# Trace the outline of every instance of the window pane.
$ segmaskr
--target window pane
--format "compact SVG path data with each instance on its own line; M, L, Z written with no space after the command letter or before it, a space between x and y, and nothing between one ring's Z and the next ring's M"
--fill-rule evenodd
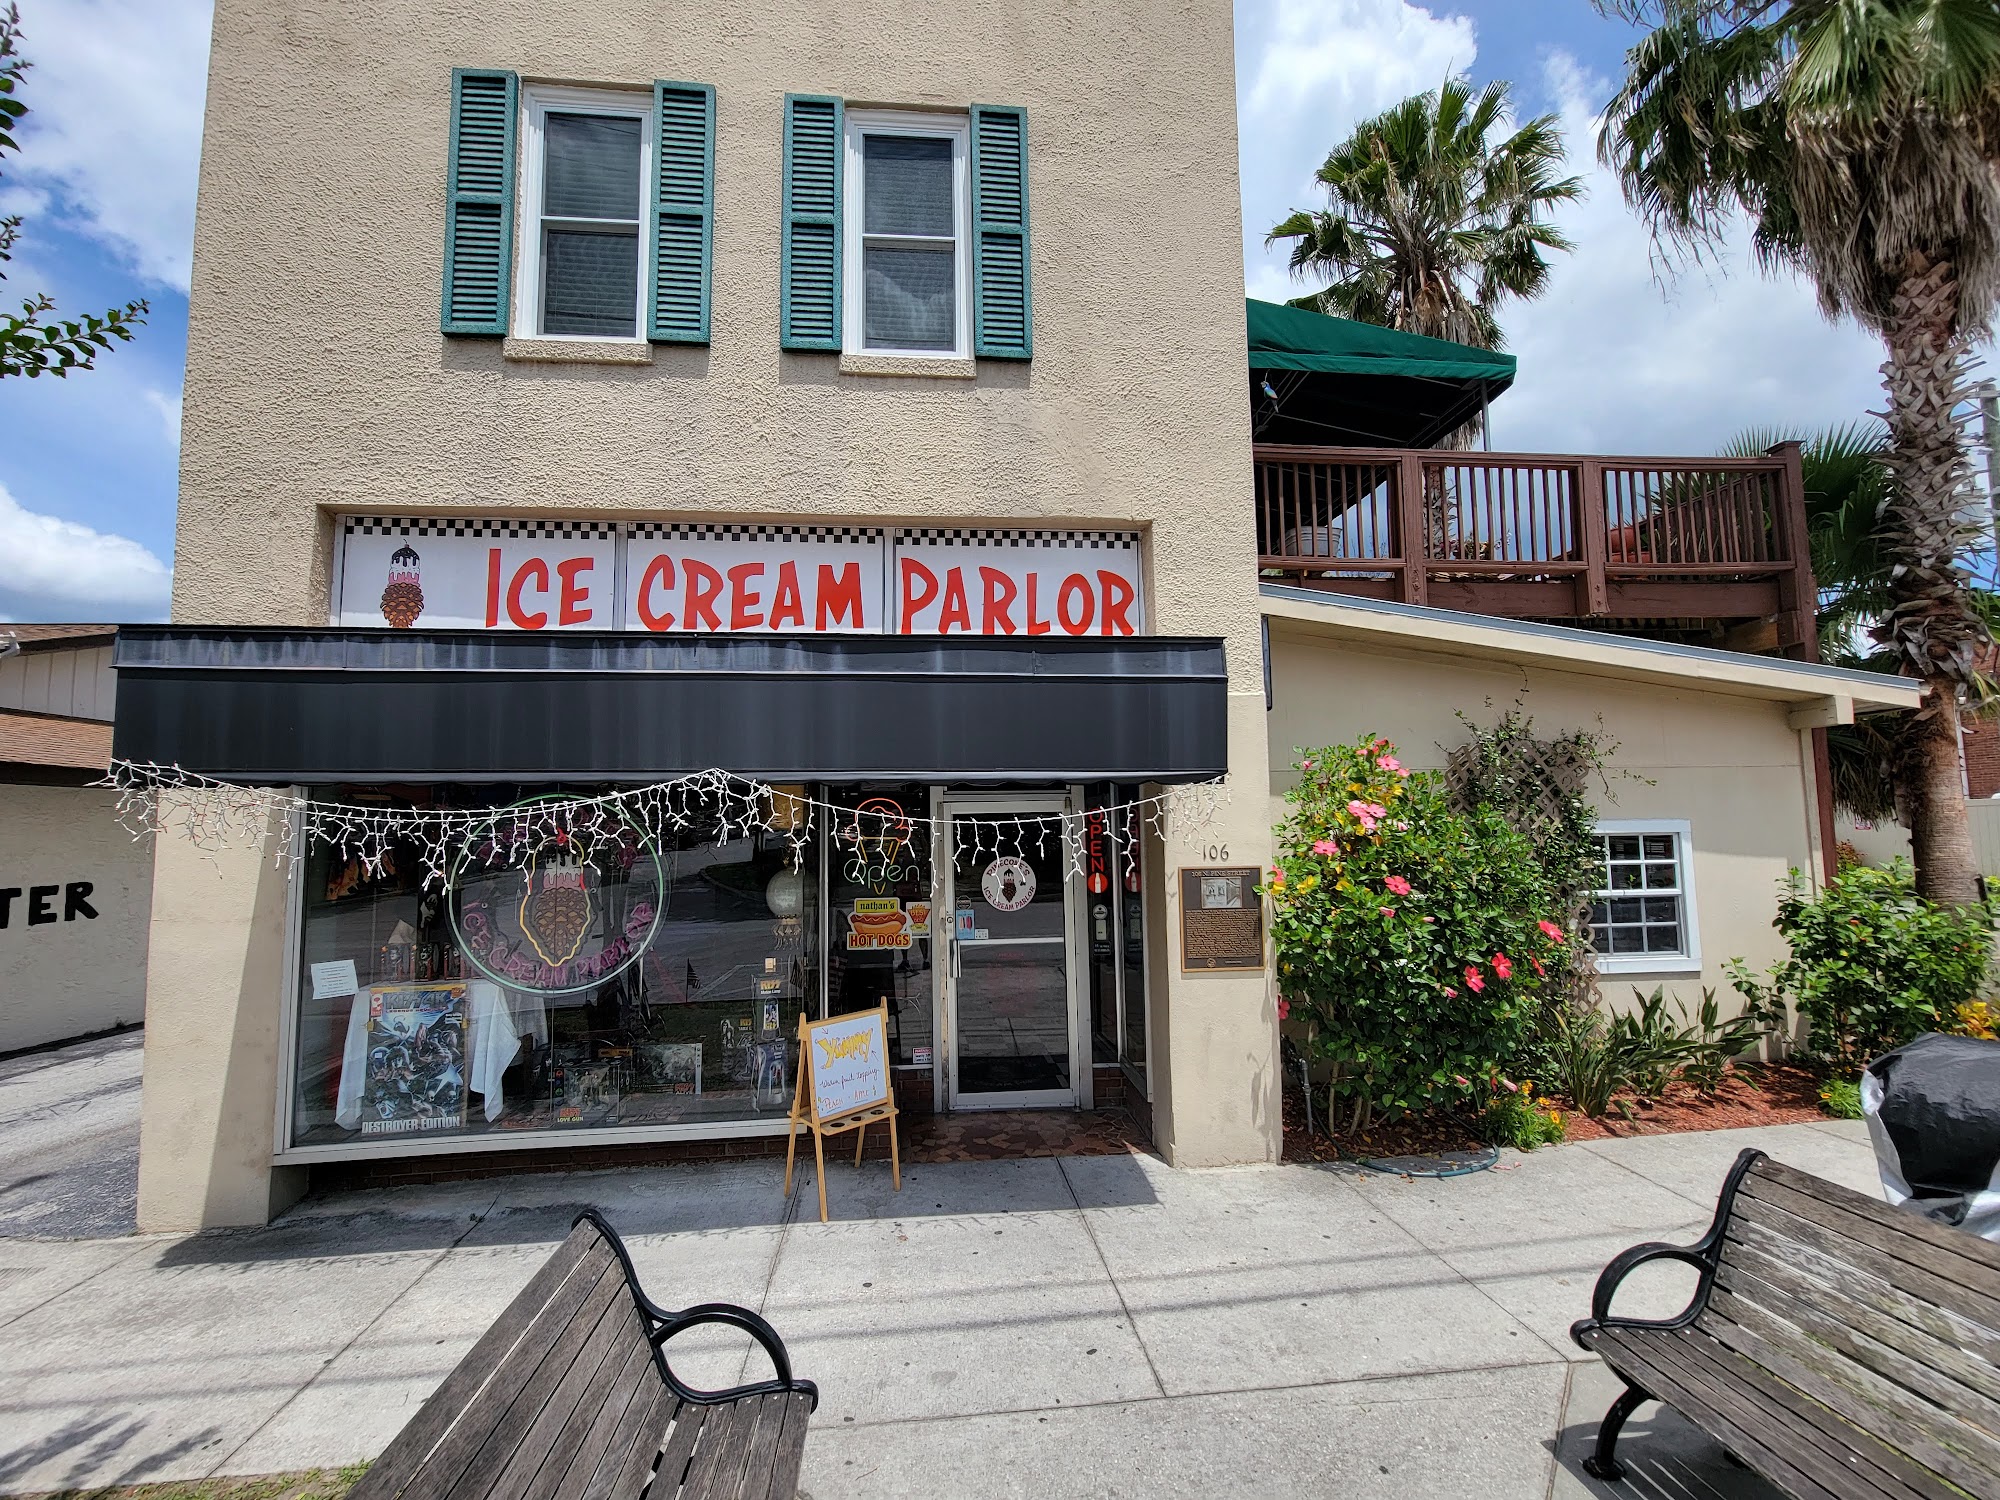
M638 235L550 230L544 234L544 280L543 333L631 337L637 332Z
M1609 951L1615 955L1639 953L1644 951L1641 928L1613 927L1609 934L1610 940Z
M1674 836L1670 834L1649 834L1644 837L1645 857L1650 860L1664 859L1671 860L1674 856Z
M1611 867L1609 888L1613 890L1626 890L1639 889L1641 882L1641 872L1639 866L1622 864Z
M865 292L865 341L870 348L948 350L955 346L954 254L952 250L872 247L864 250Z
M544 130L545 160L544 215L554 217L592 218L636 221L639 217L640 189L641 122L638 118L552 113L546 117Z
M1670 954L1679 953L1681 945L1678 926L1650 926L1645 929L1646 937L1646 952L1657 954Z
M1626 860L1637 860L1640 856L1640 838L1635 835L1613 835L1605 837L1608 855L1611 859Z
M1673 898L1649 898L1644 901L1645 920L1649 922L1678 922L1678 901Z
M1645 868L1646 872L1646 886L1651 889L1672 889L1678 885L1678 868L1673 862L1666 863L1648 863Z
M863 140L865 209L864 229L867 234L954 236L952 143L949 139L866 135Z
M1642 903L1639 899L1615 899L1610 902L1610 916L1612 921L1620 923L1635 922L1642 920Z

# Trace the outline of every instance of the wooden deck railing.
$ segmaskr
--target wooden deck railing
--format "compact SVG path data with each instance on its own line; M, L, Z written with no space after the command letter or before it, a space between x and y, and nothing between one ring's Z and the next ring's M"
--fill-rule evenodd
M1813 592L1796 444L1753 458L1634 458L1258 445L1255 451L1255 517L1262 575L1314 588L1504 616L1649 621L1709 621L1754 628L1768 621L1763 647L1811 655Z

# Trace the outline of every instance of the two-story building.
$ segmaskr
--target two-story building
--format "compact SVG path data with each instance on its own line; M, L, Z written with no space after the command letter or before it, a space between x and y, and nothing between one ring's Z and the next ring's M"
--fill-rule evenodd
M1218 0L709 8L685 3L217 3L194 256L173 625L122 633L117 753L230 782L295 789L348 809L345 837L157 841L138 1212L150 1229L263 1222L326 1168L416 1159L459 1170L755 1148L783 1137L797 1019L886 1005L899 1095L908 1109L1126 1107L1176 1166L1273 1161L1281 1151L1277 996L1261 959L1255 888L1291 747L1381 731L1433 765L1464 710L1531 689L1551 718L1603 720L1644 790L1607 829L1602 946L1635 981L1711 976L1732 950L1763 957L1775 879L1824 850L1813 729L1908 693L1802 662L1713 649L1751 643L1811 654L1794 465L1423 454L1507 384L1510 359L1273 309L1243 304L1230 6ZM584 795L612 798L581 840L535 810ZM174 830L208 828L193 797ZM1174 796L1227 774L1226 794Z

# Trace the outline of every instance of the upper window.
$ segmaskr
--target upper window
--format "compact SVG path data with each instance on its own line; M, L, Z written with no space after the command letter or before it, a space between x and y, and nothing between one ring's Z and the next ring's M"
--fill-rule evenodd
M846 353L971 357L968 155L969 129L965 118L850 111L846 114Z
M1593 894L1590 922L1600 972L1638 972L1700 968L1689 854L1690 826L1686 821L1616 821L1596 825L1603 867L1599 887Z
M648 249L641 228L653 144L650 100L613 92L529 88L526 92L522 196L522 244L516 333L532 336L613 339L639 339L644 325Z

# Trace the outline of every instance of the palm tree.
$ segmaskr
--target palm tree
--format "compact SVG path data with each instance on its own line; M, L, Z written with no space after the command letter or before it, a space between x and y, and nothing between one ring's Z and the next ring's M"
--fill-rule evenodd
M1499 81L1477 90L1463 78L1449 78L1436 90L1409 98L1357 127L1315 173L1331 200L1326 211L1296 211L1269 232L1266 244L1291 239L1290 269L1296 277L1329 276L1332 284L1293 303L1325 313L1485 348L1503 346L1495 311L1510 298L1531 299L1545 292L1551 270L1543 252L1570 250L1570 243L1546 218L1553 206L1582 196L1580 177L1557 177L1566 157L1555 115L1543 115L1496 139L1511 122L1508 84Z
M1852 317L1884 339L1888 462L1894 478L1875 533L1891 565L1886 604L1873 634L1926 689L1913 737L1910 820L1920 892L1954 906L1976 901L1979 886L1960 779L1956 726L1989 633L1970 595L1964 492L1970 474L1960 417L1968 345L1988 325L2000 286L2000 8L1990 0L1598 0L1600 7L1656 27L1627 54L1627 77L1605 113L1599 156L1619 172L1626 196L1668 250L1698 257L1717 245L1737 211L1749 215L1759 263L1808 275L1829 318Z

